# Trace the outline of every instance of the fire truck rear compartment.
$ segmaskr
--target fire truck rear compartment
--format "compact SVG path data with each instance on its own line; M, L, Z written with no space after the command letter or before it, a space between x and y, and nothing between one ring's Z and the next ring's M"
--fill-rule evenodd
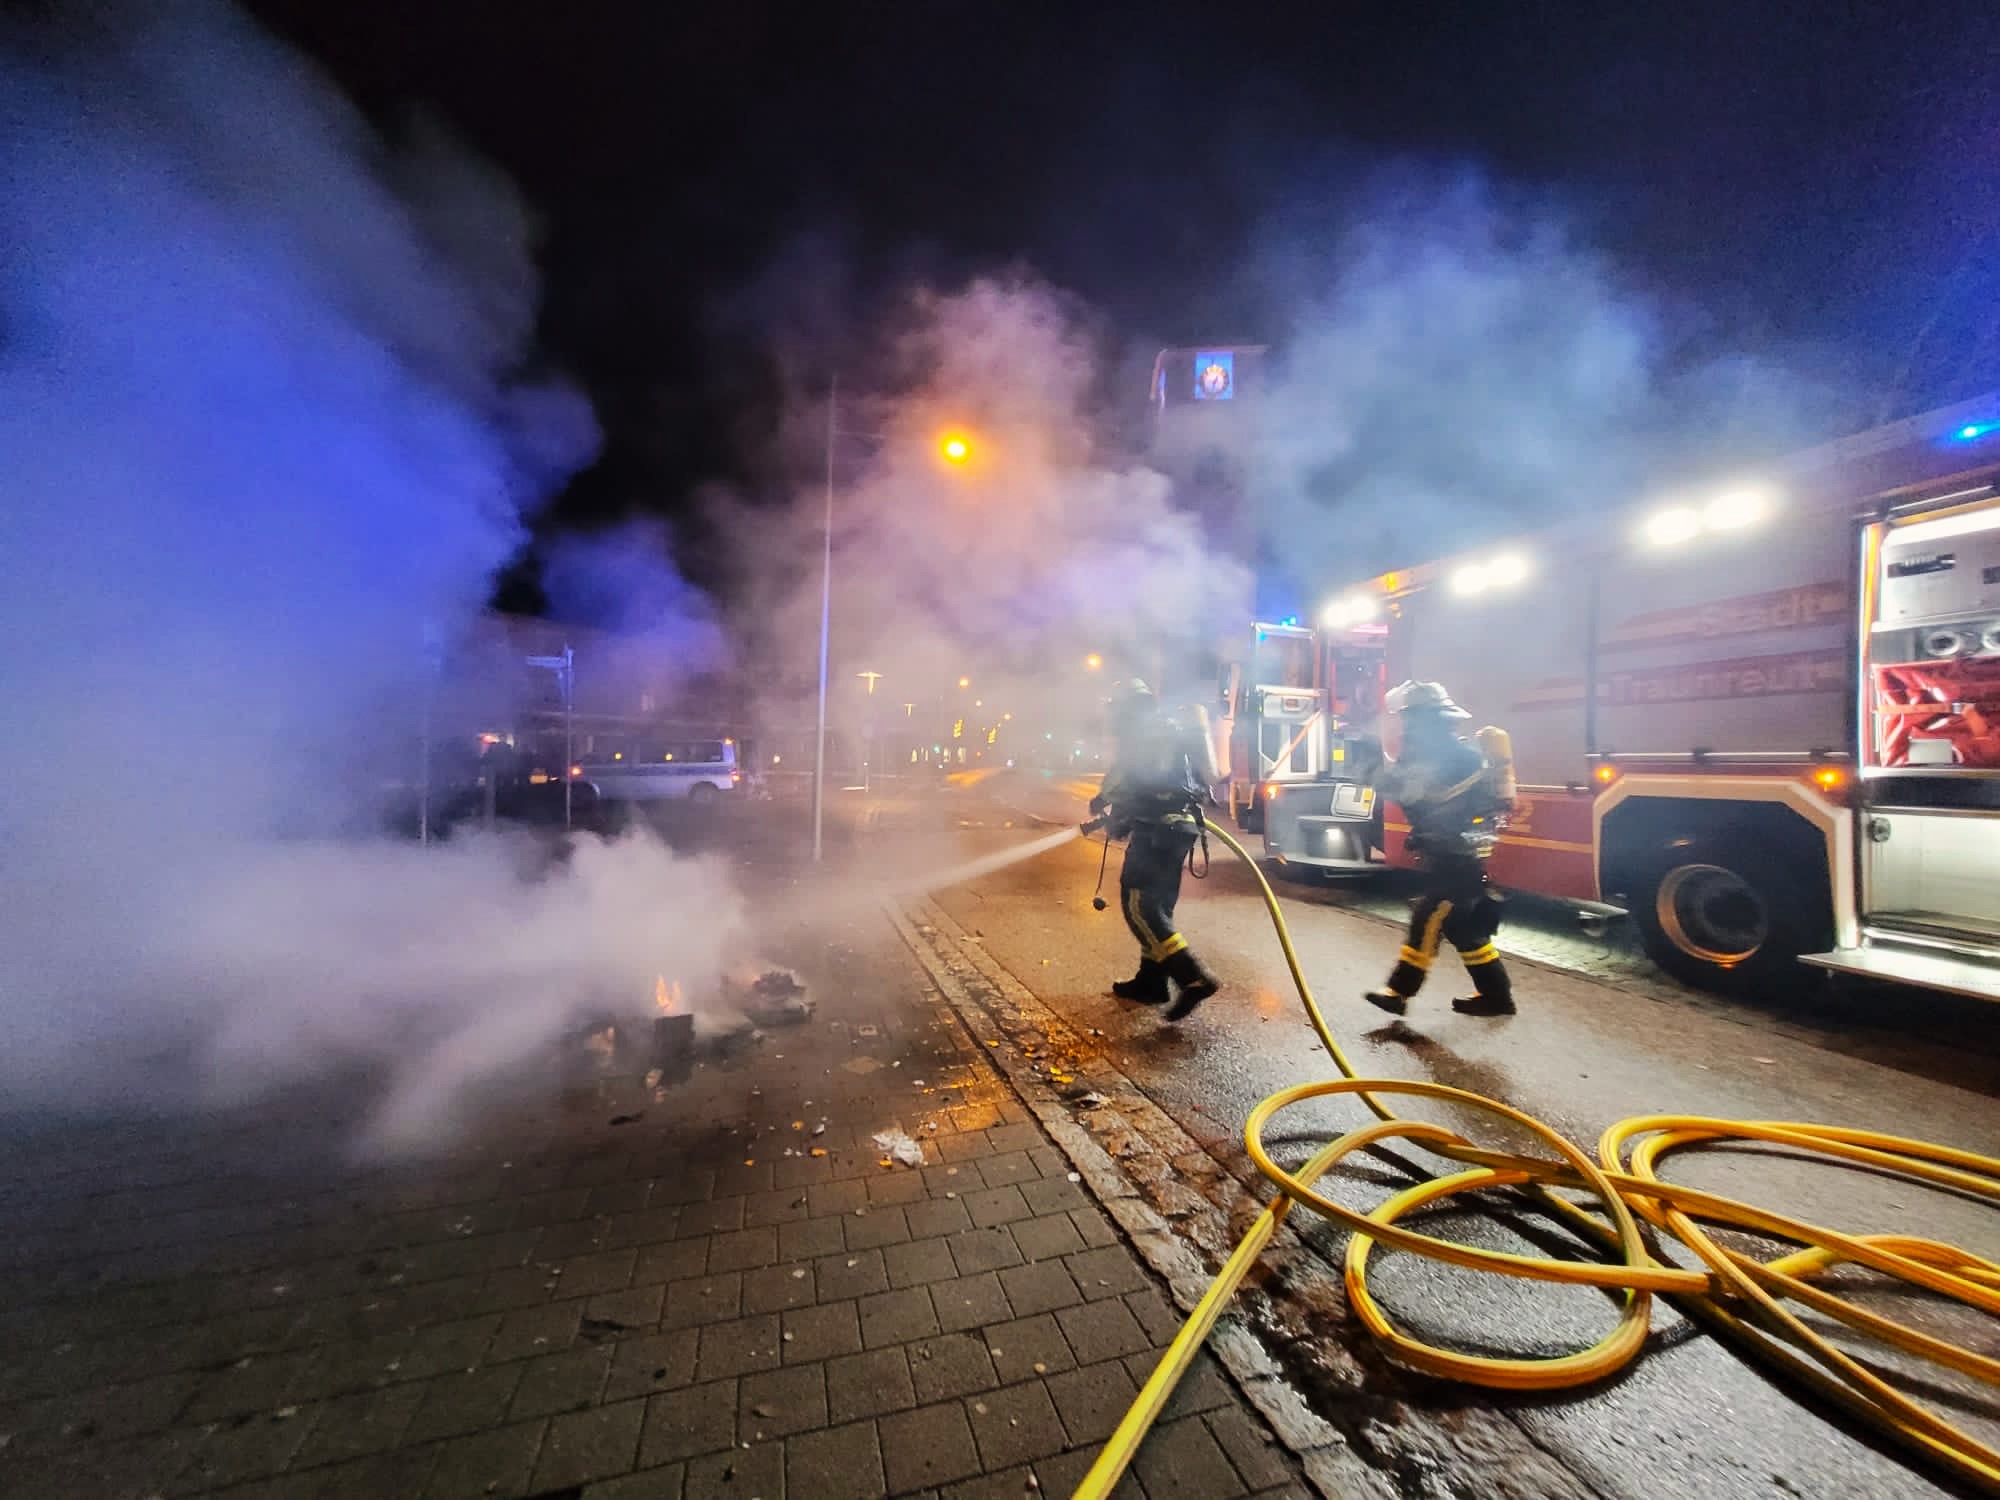
M2000 719L2000 504L1989 491L1945 497L1947 503L1893 514L1872 527L1873 607L1864 624L1864 793L1858 842L1859 940L1807 960L1838 972L1917 983L2000 1000Z

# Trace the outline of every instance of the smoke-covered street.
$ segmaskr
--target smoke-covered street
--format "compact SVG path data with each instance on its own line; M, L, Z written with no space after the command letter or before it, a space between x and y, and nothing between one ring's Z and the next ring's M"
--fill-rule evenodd
M494 4L487 0L42 0L0 12L0 1289L0 1500L920 1500L1970 1495L2000 1480L2000 194L2000 31L1978 4L1374 7Z

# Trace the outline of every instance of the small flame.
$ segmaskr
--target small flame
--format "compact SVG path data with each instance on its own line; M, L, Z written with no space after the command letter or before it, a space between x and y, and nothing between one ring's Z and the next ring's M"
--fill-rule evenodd
M669 983L663 975L657 976L655 997L657 1009L663 1014L669 1013L684 1002L682 987L678 981Z

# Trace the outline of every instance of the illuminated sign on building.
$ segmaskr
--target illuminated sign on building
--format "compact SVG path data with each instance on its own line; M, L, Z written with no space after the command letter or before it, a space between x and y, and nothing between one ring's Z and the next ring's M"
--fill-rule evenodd
M1195 399L1217 401L1234 399L1234 355L1232 351L1215 352L1197 352L1194 361L1194 381L1193 394Z

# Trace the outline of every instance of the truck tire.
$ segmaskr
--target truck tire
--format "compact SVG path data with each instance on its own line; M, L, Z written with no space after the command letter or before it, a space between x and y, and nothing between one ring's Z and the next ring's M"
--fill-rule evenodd
M1812 972L1797 962L1799 955L1831 942L1831 920L1825 897L1802 889L1794 866L1782 848L1758 848L1742 842L1703 839L1687 842L1658 856L1631 890L1631 910L1650 958L1669 975L1698 988L1734 996L1756 991L1800 991L1808 982Z
M696 782L689 790L689 801L692 808L705 812L712 808L719 793L717 788L710 782Z

